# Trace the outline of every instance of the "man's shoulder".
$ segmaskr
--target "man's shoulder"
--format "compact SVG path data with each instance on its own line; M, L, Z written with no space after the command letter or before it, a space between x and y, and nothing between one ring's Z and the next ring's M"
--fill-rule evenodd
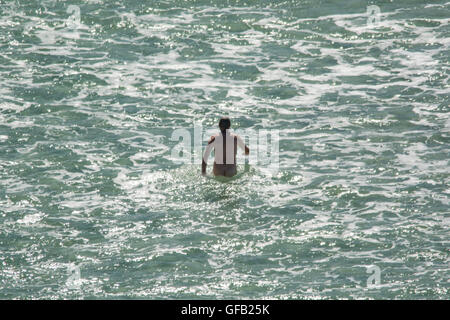
M215 140L217 136L218 135L212 135L209 140L208 143L209 144L213 143Z

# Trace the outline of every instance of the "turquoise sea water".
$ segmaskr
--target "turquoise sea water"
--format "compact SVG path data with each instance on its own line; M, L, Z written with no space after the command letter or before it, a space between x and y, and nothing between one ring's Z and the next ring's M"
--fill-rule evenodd
M449 299L450 197L449 181L450 129L449 105L450 7L449 1L324 1L224 1L220 0L186 1L58 1L0 0L0 299L172 298L374 299ZM279 130L279 173L269 177L261 166L240 165L238 177L228 180L200 176L200 165L175 163L171 152L178 142L170 140L175 129L193 130L195 121L207 129L215 129L220 115L229 115L234 129Z

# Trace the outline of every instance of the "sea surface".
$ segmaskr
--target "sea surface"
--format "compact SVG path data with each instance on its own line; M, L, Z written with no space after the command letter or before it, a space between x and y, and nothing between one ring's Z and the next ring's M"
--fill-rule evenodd
M450 1L403 0L386 1L330 0L253 1L249 0L125 1L0 0L0 299L450 299ZM216 129L220 116L230 116L233 130L279 133L277 172L268 173L263 164L239 163L237 177L221 180L211 175L211 159L206 178L200 175L201 164L177 161L178 131L192 134L190 144L198 143L194 134L195 124L203 126L202 146ZM249 143L251 154L259 148Z

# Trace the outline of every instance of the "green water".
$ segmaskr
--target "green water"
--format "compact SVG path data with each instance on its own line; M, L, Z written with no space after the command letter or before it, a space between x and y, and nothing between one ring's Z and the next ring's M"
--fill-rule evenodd
M449 182L450 126L449 109L450 1L221 1L217 0L191 1L49 1L0 0L0 299L189 298L357 299L449 299L450 195ZM239 165L239 175L231 180L200 176L200 165L175 163L171 152L178 142L170 139L175 129L194 130L194 122L213 132L221 115L230 116L233 129L275 130L279 132L279 171L268 176L261 165ZM376 5L381 10L375 25L368 22L367 6ZM372 265L379 270L379 283L368 285Z

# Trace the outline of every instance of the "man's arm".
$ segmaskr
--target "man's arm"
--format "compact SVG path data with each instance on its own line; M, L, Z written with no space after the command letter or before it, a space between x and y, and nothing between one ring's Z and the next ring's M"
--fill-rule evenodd
M249 150L248 146L246 146L244 142L240 136L236 135L237 139L237 144L240 148L244 149L245 153L245 155L249 155L250 150Z
M213 147L213 142L215 141L215 137L213 136L212 135L205 150L205 152L202 159L202 175L206 175L207 160L208 160L210 153Z
M207 164L203 159L202 161L202 175L206 175L206 170Z

